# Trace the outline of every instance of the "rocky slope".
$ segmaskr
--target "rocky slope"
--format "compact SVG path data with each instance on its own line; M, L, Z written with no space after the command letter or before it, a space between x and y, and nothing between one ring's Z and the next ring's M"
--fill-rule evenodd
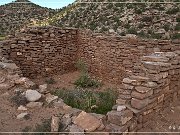
M42 7L31 2L27 0L17 0L13 2L0 6L0 35L6 35L11 33L14 32L25 25L25 24L34 23L38 20L42 20L48 17L53 15L55 12L55 10ZM19 2L23 2L24 3L19 3Z
M113 0L113 4L111 0L77 0L76 2L70 5L66 8L48 20L48 24L64 27L68 27L87 28L92 30L96 32L111 33L117 34L119 35L134 34L142 37L160 39L158 38L169 39L171 38L174 39L180 38L180 4L176 2L180 0L169 0L168 3L163 3L168 1L166 0L160 0L155 3L148 3L147 0L134 0L133 3L117 3L125 0ZM87 3L79 3L81 2L89 2ZM136 3L141 2L143 3Z

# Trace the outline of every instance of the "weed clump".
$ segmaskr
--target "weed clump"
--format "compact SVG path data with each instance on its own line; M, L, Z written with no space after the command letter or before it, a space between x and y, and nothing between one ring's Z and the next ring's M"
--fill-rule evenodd
M11 98L11 102L17 106L24 105L26 105L28 101L27 100L25 96L20 93L22 92L18 92Z
M87 112L102 114L106 114L108 111L112 110L112 106L116 103L117 95L118 95L116 91L111 89L106 89L106 90L102 92L98 91L94 91L79 89L70 90L64 89L58 89L54 91L53 94L64 100L65 103L70 106L74 108L76 108L84 110Z
M89 87L95 88L99 87L101 84L100 82L96 80L91 78L88 74L87 66L85 64L82 60L78 60L78 62L76 64L76 68L80 71L81 75L80 76L74 83L77 87L86 88L91 88Z
M54 79L50 77L51 78L46 78L45 82L48 84L55 84L56 83Z
M37 124L34 130L32 131L35 132L51 132L51 119L48 119L44 120L41 124ZM35 135L49 135L46 133L35 133Z

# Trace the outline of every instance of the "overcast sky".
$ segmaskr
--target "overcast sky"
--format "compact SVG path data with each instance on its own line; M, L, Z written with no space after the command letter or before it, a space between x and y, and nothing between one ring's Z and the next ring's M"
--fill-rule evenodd
M29 0L32 2L41 6L55 9L58 8L60 8L68 5L69 4L73 3L75 0ZM1 5L12 2L12 1L16 1L14 0L0 0L0 5Z

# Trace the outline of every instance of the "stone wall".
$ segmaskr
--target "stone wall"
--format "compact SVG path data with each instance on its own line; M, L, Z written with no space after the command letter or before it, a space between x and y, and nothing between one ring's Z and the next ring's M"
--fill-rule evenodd
M11 36L7 42L2 42L3 45L1 46L3 55L7 58L12 60L20 67L22 72L24 76L35 77L38 75L44 75L53 74L58 73L56 72L63 73L68 72L74 70L74 64L77 60L76 53L77 55L77 30L75 29L62 29L54 27L30 27L13 36Z
M178 50L174 52L160 52L154 53L150 55L142 57L142 69L144 72L144 76L138 76L134 74L129 75L128 77L123 79L122 87L119 91L119 97L117 100L117 106L121 106L127 109L126 113L123 113L123 117L130 119L127 123L123 125L119 125L115 119L121 119L122 115L117 111L112 111L108 113L108 120L111 124L111 132L113 128L114 129L124 132L125 131L135 131L144 127L148 125L151 121L151 117L158 113L163 109L169 106L173 102L177 100L180 96L180 84L179 86L180 80L180 51ZM134 126L132 130L130 125ZM133 111L133 115L131 114Z
M89 69L91 73L107 81L108 80L115 83L115 82L120 83L124 77L128 75L130 73L142 74L141 65L141 57L152 53L155 52L161 51L166 52L171 51L180 50L180 41L156 40L150 40L142 39L127 37L117 37L110 35L94 34L90 31L79 31L79 40L78 38L79 44L79 49L78 54L81 59L85 60L88 65L89 65Z
M140 57L159 51L167 52L168 51L174 51L180 49L179 43L180 41L156 40L150 40L140 39L132 37L116 37L111 35L107 35L95 34L90 31L86 30L68 29L63 29L55 27L29 27L14 36L10 37L8 41L1 42L1 46L3 54L6 58L13 60L21 69L24 75L27 76L46 75L58 73L63 73L75 70L74 63L79 59L83 59L88 66L89 71L95 76L101 79L115 83L121 83L122 79L132 73L141 74L143 73L140 67L141 67Z
M150 118L160 111L164 108L169 106L174 101L176 101L180 93L180 50L179 41L169 41L143 40L132 38L124 38L95 35L88 31L85 31L73 29L67 29L63 30L59 28L51 27L45 27L39 28L29 28L16 35L15 37L11 37L8 41L1 42L2 45L0 53L5 57L13 60L18 65L19 65L24 75L29 76L36 76L37 74L62 73L75 70L74 63L80 58L84 60L88 66L91 73L107 81L117 82L120 86L119 90L119 96L112 111L108 112L106 116L102 116L104 120L100 122L96 120L98 124L90 131L123 132L137 131L148 124L150 122ZM79 114L73 123L81 127L86 127L81 131L86 131L86 128L92 127L92 124L88 124L84 118L84 115L86 114L88 119L93 117L88 115L84 112ZM82 125L82 120L87 123Z

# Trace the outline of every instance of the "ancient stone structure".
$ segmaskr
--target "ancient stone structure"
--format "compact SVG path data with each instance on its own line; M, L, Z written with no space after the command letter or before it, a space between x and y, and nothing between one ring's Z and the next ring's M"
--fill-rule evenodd
M80 127L79 131L96 131L119 132L127 132L136 131L144 127L149 123L152 116L160 111L178 98L180 93L180 41L166 41L146 40L131 38L124 38L99 35L95 35L89 31L85 31L74 29L63 29L52 27L31 27L18 34L14 37L10 37L8 41L1 42L1 50L2 56L14 61L19 66L22 71L23 75L32 77L38 74L42 75L68 72L75 69L74 64L80 58L84 60L88 66L91 73L99 78L119 84L119 96L116 104L112 111L108 112L104 119L100 122L93 116L84 112L78 113L76 118L73 123ZM85 123L87 123L85 118L90 119L92 123L94 122L97 124L91 128L92 124L82 125L81 120ZM72 126L69 130L73 132Z
M26 76L31 77L35 77L39 74L44 75L50 74L58 72L60 73L64 73L70 71L74 68L74 64L77 60L77 30L73 29L69 30L70 29L63 30L58 28L52 27L46 28L45 26L44 28L38 27L34 27L32 28L28 28L23 31L20 32L22 33L17 33L16 37L14 37L10 40L5 43L2 47L3 47L2 52L4 56L7 56L7 58L13 60L21 69L22 73Z

